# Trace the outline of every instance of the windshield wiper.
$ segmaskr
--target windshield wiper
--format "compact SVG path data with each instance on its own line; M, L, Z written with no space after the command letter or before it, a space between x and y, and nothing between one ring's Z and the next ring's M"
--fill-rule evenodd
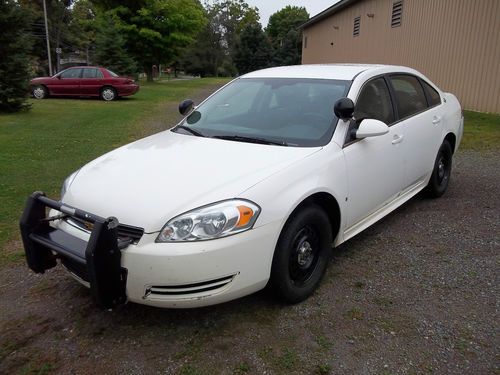
M200 137L205 137L205 135L198 131L193 129L193 128L183 125L179 125L174 128L176 129L181 129L186 131L192 134L193 135Z
M230 140L244 142L271 145L288 146L288 144L284 141L275 141L257 137L253 137L234 135L218 135L211 137L214 138L226 140Z

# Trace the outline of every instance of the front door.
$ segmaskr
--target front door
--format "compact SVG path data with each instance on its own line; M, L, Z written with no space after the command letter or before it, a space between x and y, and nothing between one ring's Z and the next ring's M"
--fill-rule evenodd
M58 75L57 79L53 79L49 88L51 93L57 95L79 95L80 85L80 80L82 69L80 68L69 68Z
M400 194L404 181L404 171L402 146L404 142L401 123L394 123L395 119L391 99L386 81L382 76L365 83L356 101L354 117L350 129L351 134L357 127L363 119L377 119L389 125L389 132L384 135L357 140L349 134L343 149L347 169L348 183L348 212L346 222L346 238L350 237L357 233L357 228L361 228L370 215L375 213L393 200Z

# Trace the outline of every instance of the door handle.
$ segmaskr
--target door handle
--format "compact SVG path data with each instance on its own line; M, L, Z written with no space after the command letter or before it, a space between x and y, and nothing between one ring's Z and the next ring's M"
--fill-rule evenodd
M434 116L432 122L435 125L439 124L441 121L441 116Z
M392 144L394 145L402 142L404 137L403 135L399 135L395 134L393 137Z

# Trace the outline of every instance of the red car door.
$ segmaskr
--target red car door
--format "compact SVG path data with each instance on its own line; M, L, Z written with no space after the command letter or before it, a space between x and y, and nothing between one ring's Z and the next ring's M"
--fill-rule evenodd
M83 68L82 77L80 81L80 91L81 95L85 95L94 96L99 95L99 90L102 85L102 82L104 77L102 72L97 68Z
M56 76L53 80L49 88L52 94L57 95L80 95L80 79L82 72L82 68L70 68L65 70Z

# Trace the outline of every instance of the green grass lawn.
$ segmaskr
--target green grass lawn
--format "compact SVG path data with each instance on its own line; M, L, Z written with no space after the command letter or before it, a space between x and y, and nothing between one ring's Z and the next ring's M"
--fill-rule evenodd
M33 101L33 109L26 113L0 115L0 208L0 264L16 258L20 258L20 243L14 243L4 246L8 241L19 239L18 222L26 197L35 190L42 190L52 197L58 197L62 181L72 172L87 162L104 153L137 138L138 134L146 134L150 132L146 127L164 114L166 105L178 102L196 92L196 90L211 85L226 82L226 79L197 79L160 83L142 84L140 92L132 97L109 103L94 99L49 99L41 101ZM466 123L461 149L473 149L477 150L498 149L500 142L500 116L467 111L465 115Z
M464 133L460 149L464 150L468 149L477 150L491 150L500 148L500 115L469 111L464 111L465 122Z
M164 115L166 105L175 103L195 93L197 89L226 82L228 79L194 79L157 83L141 83L141 90L136 95L113 102L106 102L95 99L50 99L39 101L32 100L33 107L30 112L4 115L0 115L0 202L0 264L9 259L19 257L20 245L4 246L8 241L18 239L18 223L26 197L35 190L45 191L50 197L58 197L62 181L72 172L87 162L104 153L133 140L140 134L149 132L139 129Z

